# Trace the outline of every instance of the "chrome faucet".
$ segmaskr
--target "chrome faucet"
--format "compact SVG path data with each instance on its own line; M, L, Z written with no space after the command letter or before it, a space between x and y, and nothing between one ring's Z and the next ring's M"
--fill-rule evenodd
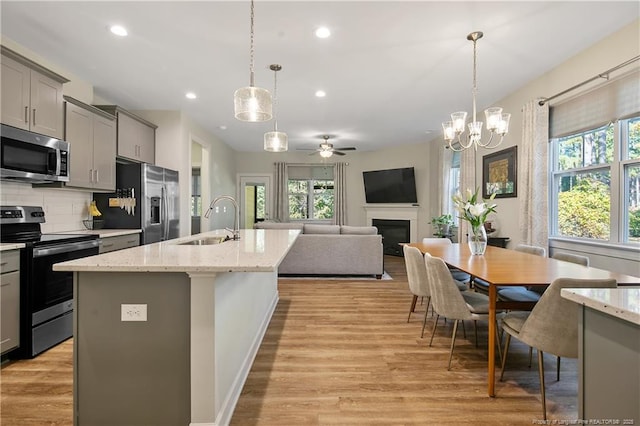
M239 225L239 214L240 214L237 202L233 197L227 195L223 195L215 198L211 203L209 207L204 216L205 218L209 218L212 210L216 203L221 200L229 200L233 204L234 208L235 217L233 230L228 228L224 228L228 231L232 232L233 235L232 240L240 240Z

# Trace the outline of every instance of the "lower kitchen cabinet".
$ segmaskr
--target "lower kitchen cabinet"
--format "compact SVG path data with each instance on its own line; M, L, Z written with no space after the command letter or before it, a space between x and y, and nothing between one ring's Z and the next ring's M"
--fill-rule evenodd
M0 294L0 353L4 354L10 350L19 346L20 324L19 325L20 301L20 250L12 250L1 253Z
M115 236L113 237L101 237L102 243L100 247L100 254L118 250L127 249L125 248L135 247L140 245L140 235L136 233L137 234Z

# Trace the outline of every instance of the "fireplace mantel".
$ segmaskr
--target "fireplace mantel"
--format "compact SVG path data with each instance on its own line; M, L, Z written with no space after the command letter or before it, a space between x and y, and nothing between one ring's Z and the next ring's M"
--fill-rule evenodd
M408 205L404 204L391 204L387 205L365 205L366 217L367 224L371 226L373 219L402 220L410 220L410 242L416 242L418 238L418 212L419 206Z

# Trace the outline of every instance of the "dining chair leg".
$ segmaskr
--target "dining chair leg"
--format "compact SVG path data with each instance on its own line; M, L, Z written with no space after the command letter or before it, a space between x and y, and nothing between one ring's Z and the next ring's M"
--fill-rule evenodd
M411 314L412 313L414 312L418 297L417 295L413 295L412 301L410 307L409 314L407 320L407 324L410 320Z
M424 332L424 331L426 324L428 312L428 306L427 304L427 309L425 311L422 328L421 334L421 338L423 338Z
M437 325L439 319L439 315L436 315L436 320L434 321L434 325L432 331L432 333L429 345L431 347Z
M453 330L449 357L448 368L446 369L450 370L452 357L455 341L457 329L458 324L459 320L455 320Z
M502 381L506 362L509 347L510 343L511 335L508 333L506 333L506 337L505 344L503 352L501 367L500 377L499 380Z
M560 363L561 357L558 356L557 359L557 381L561 380L560 379Z
M529 363L528 367L531 368L532 362L532 354L533 348L531 347L529 347Z
M477 322L478 321L474 320L474 327L475 339L475 343L476 349L478 346L478 339L477 326Z
M540 381L540 388L542 404L543 416L543 420L547 420L545 392L544 371L544 363L543 352L538 349L538 361Z
M462 324L463 336L466 340L466 331L464 323L464 320L461 320Z
M498 320L496 320L495 328L496 332L496 341L499 357L499 358L501 365L503 360L502 351L502 337L501 328L499 327Z

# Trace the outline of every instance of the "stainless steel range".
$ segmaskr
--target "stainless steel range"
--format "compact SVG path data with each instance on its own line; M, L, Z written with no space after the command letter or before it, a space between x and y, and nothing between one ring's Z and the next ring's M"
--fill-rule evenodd
M23 243L27 246L21 250L20 287L20 347L10 354L11 357L30 358L63 341L72 336L73 332L73 273L52 271L52 264L98 254L100 241L97 235L67 234L41 234L41 223L45 223L45 215L42 207L26 206L0 206L0 234L2 243L17 242Z

